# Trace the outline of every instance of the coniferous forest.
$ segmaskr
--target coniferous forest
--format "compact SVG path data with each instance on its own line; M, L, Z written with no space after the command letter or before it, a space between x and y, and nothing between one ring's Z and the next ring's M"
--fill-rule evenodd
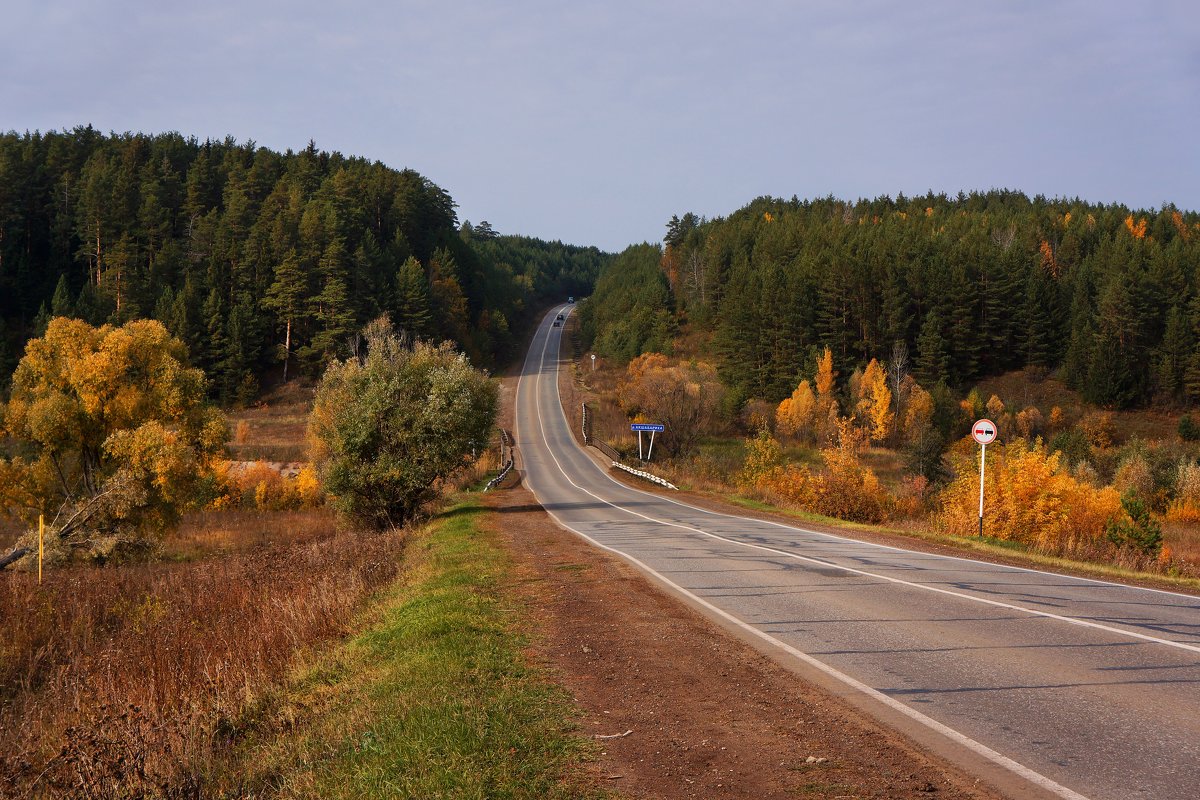
M0 376L10 376L27 339L41 334L52 317L79 317L95 325L155 317L188 346L193 363L206 371L213 396L225 402L247 402L257 394L261 375L315 375L330 358L350 352L364 323L387 312L397 328L421 338L452 339L481 367L512 356L530 305L569 294L587 294L607 256L596 249L498 235L487 223L459 225L452 196L418 172L318 150L312 142L303 151L282 153L231 139L201 142L176 133L103 135L88 125L66 132L0 134Z
M897 343L904 343L916 376L926 387L941 383L960 390L985 377L1024 367L1055 370L1088 401L1106 407L1191 404L1200 399L1200 215L1167 205L1156 212L993 190L985 193L846 201L830 198L807 201L760 198L727 217L706 220L689 213L669 221L663 247L638 246L621 255L597 284L596 301L584 312L584 334L603 354L625 358L656 348L681 321L709 334L725 383L739 396L777 401L789 394L802 377L812 377L820 348L828 347L845 374L873 358L888 362ZM674 313L656 315L660 300Z

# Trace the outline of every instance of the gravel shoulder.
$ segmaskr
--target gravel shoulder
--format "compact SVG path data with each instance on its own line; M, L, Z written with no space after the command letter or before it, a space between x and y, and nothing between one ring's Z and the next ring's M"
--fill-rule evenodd
M516 576L537 631L532 657L549 666L579 705L581 734L595 739L602 749L595 766L598 782L631 798L897 798L922 797L991 799L1002 795L800 676L730 634L654 585L631 565L596 548L554 523L525 488L519 487L486 494L489 519L518 564Z

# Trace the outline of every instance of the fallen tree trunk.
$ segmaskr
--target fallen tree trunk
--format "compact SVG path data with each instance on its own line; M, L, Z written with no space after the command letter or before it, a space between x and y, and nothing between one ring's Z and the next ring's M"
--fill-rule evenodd
M5 556L0 559L0 569L5 569L10 564L18 560L27 554L32 552L32 548L22 547L17 547Z

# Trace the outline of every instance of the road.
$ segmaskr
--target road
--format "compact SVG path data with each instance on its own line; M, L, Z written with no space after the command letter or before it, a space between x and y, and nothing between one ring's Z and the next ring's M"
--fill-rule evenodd
M928 746L954 758L1016 797L1182 800L1200 797L1200 598L888 547L785 525L712 512L677 501L665 491L640 491L613 479L596 454L577 445L562 409L557 382L561 328L550 326L555 313L570 313L573 306L560 306L546 315L531 344L516 395L516 438L524 480L557 523L628 560L716 620L858 703Z

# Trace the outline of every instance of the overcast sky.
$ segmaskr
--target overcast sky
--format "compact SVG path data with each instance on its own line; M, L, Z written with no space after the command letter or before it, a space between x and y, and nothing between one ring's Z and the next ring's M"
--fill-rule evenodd
M0 35L0 129L59 130L89 123L104 131L179 132L200 138L233 136L275 149L302 149L311 138L321 147L417 170L453 194L461 219L488 220L497 230L619 250L631 242L660 240L671 214L727 215L759 195L848 198L998 188L1155 208L1167 202L1200 210L1200 11L1194 3L1085 0L1010 2L643 2L563 0L559 2L271 2L211 0L196 3L7 0Z

